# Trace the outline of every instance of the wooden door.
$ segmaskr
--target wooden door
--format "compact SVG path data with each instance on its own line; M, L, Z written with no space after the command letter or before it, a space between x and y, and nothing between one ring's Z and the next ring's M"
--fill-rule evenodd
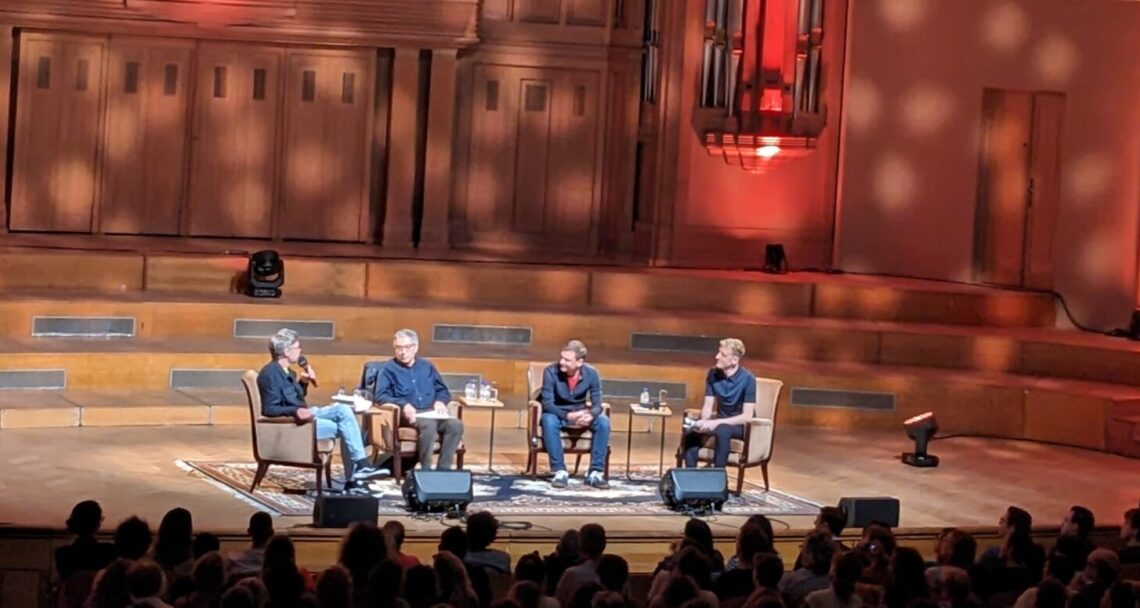
M98 160L102 111L104 38L36 33L21 35L9 229L17 231L91 232L98 192Z

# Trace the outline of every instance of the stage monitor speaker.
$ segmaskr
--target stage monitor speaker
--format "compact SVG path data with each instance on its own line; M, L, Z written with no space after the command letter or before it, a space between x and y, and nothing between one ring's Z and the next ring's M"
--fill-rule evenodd
M313 512L314 526L322 528L344 528L356 522L365 522L376 525L378 521L379 500L371 496L343 495L333 495L325 494L317 498Z
M873 522L881 522L893 528L898 526L899 522L900 504L898 498L888 497L842 497L837 505L847 513L846 527L862 528Z
M724 468L675 468L670 470L662 477L659 487L659 493L666 506L675 510L708 509L708 507L719 511L728 498L727 475Z
M453 471L435 471L415 469L406 478L402 488L407 508L414 512L437 511L464 511L473 499L472 477L470 471L461 470Z

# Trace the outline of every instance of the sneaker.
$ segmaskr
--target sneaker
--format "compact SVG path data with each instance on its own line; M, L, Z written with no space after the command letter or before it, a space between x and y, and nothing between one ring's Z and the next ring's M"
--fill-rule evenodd
M558 470L555 474L551 484L552 488L565 488L568 486L569 478L568 472L564 470Z
M386 468L380 468L372 466L364 466L356 469L352 476L352 480L359 481L381 477L391 476L390 470Z
M609 489L610 485L603 475L601 471L592 471L587 475L586 484L597 489Z

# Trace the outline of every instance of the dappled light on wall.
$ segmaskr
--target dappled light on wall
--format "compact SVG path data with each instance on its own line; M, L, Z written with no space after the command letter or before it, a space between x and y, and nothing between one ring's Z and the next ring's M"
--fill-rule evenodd
M909 210L913 205L918 186L918 179L912 164L900 154L896 152L888 152L883 157L874 170L874 180L873 191L880 210L889 215L898 215Z
M868 132L877 125L882 109L883 102L881 93L874 83L864 78L852 77L848 86L844 108L847 124L852 133Z
M992 50L1003 53L1012 53L1024 45L1028 35L1029 28L1028 19L1023 9L1015 3L1010 2L994 3L987 8L981 22L982 38L986 45Z
M910 134L920 136L929 136L940 130L950 119L954 110L954 104L950 93L943 88L931 83L923 83L912 88L905 93L902 98L902 117L904 126Z
M1056 86L1067 84L1073 76L1079 64L1079 57L1077 48L1068 38L1059 33L1052 33L1043 38L1034 50L1034 56L1033 63L1036 71L1049 85Z
M878 4L881 17L892 29L901 32L909 30L920 24L928 17L930 0L880 0Z
M1108 155L1098 152L1084 154L1078 158L1069 166L1063 179L1069 198L1083 208L1090 206L1107 194L1112 184L1115 172L1115 167Z

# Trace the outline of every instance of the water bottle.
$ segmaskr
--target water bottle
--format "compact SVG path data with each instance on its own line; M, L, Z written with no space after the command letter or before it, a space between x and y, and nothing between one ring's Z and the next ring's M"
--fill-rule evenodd
M341 396L345 395L345 388L343 385L339 387L337 395Z
M466 383L465 388L464 394L467 399L472 400L476 399L478 395L478 390L476 381L471 380Z
M490 400L490 391L491 387L490 384L482 383L479 389L479 399L484 400Z
M649 391L646 386L641 392L639 402L641 406L645 407L649 406L650 402L650 395Z

